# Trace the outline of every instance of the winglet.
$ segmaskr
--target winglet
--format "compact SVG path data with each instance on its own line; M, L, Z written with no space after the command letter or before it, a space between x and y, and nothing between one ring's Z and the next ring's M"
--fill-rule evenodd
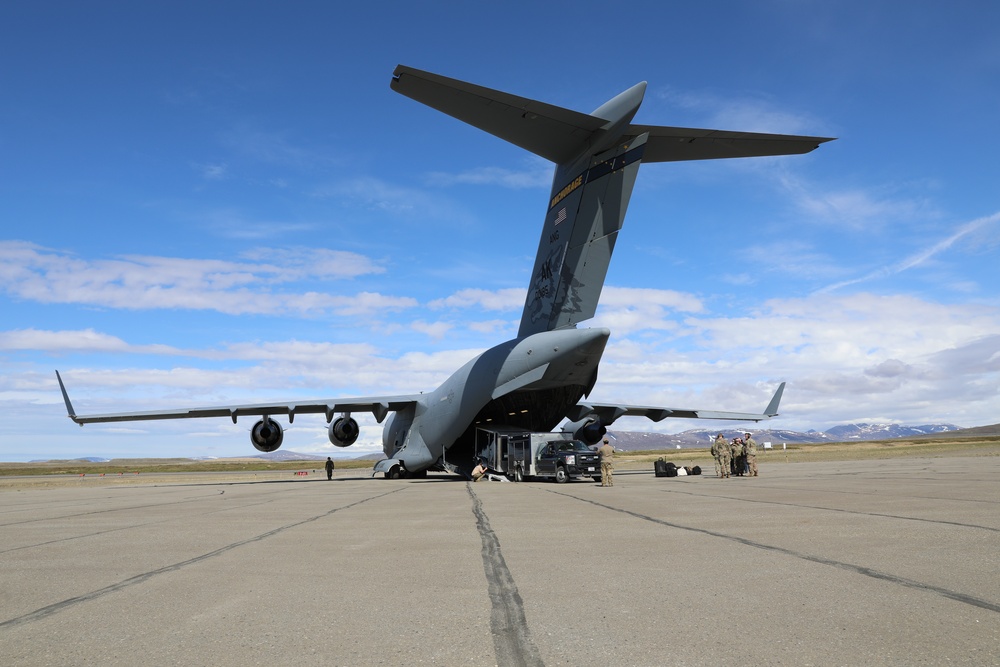
M782 381L764 412L768 417L773 417L778 415L778 408L783 392L786 383Z
M77 421L76 414L58 370L56 372L57 380L59 384L69 417L72 420L82 426L83 424Z

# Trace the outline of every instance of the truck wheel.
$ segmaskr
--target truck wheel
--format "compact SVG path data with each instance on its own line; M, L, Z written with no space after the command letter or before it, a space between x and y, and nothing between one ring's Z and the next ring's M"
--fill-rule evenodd
M569 476L565 468L560 466L556 468L555 481L558 483L565 483L569 480Z

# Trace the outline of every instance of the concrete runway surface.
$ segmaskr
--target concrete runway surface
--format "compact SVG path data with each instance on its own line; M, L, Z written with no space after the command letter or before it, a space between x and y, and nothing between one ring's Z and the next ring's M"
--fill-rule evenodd
M586 482L470 483L443 475L421 480L391 481L339 470L331 483L323 475L261 474L256 482L199 481L198 476L157 476L151 484L126 486L87 479L56 488L0 492L0 664L5 665L710 665L997 665L1000 658L1000 456L762 465L761 478L655 478L650 471L618 472L613 489Z

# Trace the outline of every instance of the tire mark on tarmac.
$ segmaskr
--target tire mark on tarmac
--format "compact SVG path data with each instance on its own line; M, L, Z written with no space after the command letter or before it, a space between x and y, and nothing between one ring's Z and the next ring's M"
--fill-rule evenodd
M482 556L491 602L491 632L493 639L496 660L498 665L537 666L542 667L544 664L530 634L523 608L523 602L501 552L499 541L491 527L480 500L473 490L471 483L467 483L467 490L473 502L473 511L482 542Z
M41 608L23 615L0 622L0 630L9 628L40 620L60 612L70 607L102 597L107 594L116 592L149 580L159 575L179 570L190 565L196 564L223 554L239 547L261 541L286 531L327 517L333 514L401 491L402 487L348 504L311 517L282 526L253 537L230 544L198 556L137 575L97 590L67 599Z
M546 490L550 493L570 498L657 524L736 542L743 545L789 556L884 581L926 592L932 592L955 601L991 611L1000 613L1000 604L984 600L936 586L886 573L870 568L803 553L777 546L760 543L749 539L685 525L677 524L629 510L615 507L591 500L556 491Z
M662 490L666 493L673 493L705 498L718 498L728 500L737 500L741 502L764 504L838 512L866 516L896 519L978 529L1000 533L1000 528L945 520L941 520L873 512L868 512L853 510L774 501L760 500L714 494L705 494L674 490Z

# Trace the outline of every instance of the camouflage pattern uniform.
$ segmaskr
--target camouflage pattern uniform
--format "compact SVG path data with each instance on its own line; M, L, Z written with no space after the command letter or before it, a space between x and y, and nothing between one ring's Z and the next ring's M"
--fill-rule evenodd
M730 471L729 446L722 434L719 434L713 444L711 450L712 455L715 457L717 474L718 478L728 478Z
M746 434L745 447L746 456L748 468L748 476L754 477L758 476L758 472L756 460L757 450L757 443L751 438L750 434Z
M731 458L730 465L730 469L732 473L738 475L742 474L742 469L738 467L740 464L740 459L742 455L743 448L738 439L734 439L730 446L730 454Z

